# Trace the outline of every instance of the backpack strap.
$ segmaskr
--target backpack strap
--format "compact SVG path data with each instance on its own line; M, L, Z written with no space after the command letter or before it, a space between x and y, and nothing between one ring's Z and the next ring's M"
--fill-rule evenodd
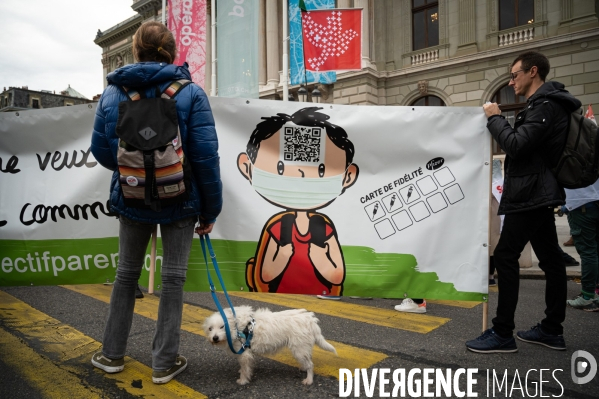
M130 88L123 86L119 86L122 90L127 96L131 101L136 101L146 97L144 92L138 90L134 88Z
M172 99L186 86L192 83L190 80L185 79L181 79L181 80L174 81L162 92L161 97L164 98L168 99Z

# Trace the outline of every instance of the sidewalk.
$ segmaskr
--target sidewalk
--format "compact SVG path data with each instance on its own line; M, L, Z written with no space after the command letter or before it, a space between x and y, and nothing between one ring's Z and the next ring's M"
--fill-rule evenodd
M566 216L560 217L556 215L556 223L558 238L558 242L563 250L580 262L580 257L573 246L571 247L564 247L563 243L567 241L570 237L570 230ZM538 266L539 261L533 250L532 253L532 267L526 268L520 268L520 274L521 278L529 278L533 279L538 278L544 278L544 273ZM567 275L569 279L581 277L581 265L577 266L570 266L566 267Z

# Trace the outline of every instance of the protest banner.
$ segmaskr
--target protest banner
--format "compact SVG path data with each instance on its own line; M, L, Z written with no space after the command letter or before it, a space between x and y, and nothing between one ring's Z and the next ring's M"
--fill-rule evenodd
M224 188L224 207L211 236L220 268L228 290L337 294L381 297L480 300L486 296L488 273L488 222L490 187L490 143L482 110L477 107L362 107L226 98L210 98L220 144L221 175ZM118 260L118 221L109 211L107 203L111 173L96 163L89 151L95 104L0 114L0 286L95 283L113 281ZM206 270L198 241L194 243L190 259L186 290L208 291ZM150 261L148 256L142 280L147 282ZM159 237L157 263L159 273L162 251Z

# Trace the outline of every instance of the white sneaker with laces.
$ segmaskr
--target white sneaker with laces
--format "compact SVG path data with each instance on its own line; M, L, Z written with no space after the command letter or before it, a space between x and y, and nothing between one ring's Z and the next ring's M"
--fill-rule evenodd
M402 312L421 313L426 313L426 302L424 299L422 304L416 304L412 299L408 298L407 298L403 300L401 304L395 306L395 310Z

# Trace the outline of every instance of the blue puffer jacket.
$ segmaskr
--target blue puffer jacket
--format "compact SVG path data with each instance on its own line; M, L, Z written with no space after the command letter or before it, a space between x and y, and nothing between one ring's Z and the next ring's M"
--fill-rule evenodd
M222 208L222 186L219 166L218 143L213 116L206 94L200 87L194 84L187 85L175 97L183 149L192 167L193 179L189 197L187 201L163 208L159 213L149 209L132 208L125 206L120 186L117 162L118 137L115 130L118 118L118 104L129 99L118 86L145 88L145 93L148 98L155 96L155 87L159 86L162 92L173 80L186 79L191 80L187 65L181 66L155 62L142 62L121 67L107 76L108 86L100 98L96 113L92 138L91 151L98 162L103 166L114 171L111 182L110 191L111 210L126 217L140 222L156 224L167 224L179 219L197 215L208 224L215 221Z

